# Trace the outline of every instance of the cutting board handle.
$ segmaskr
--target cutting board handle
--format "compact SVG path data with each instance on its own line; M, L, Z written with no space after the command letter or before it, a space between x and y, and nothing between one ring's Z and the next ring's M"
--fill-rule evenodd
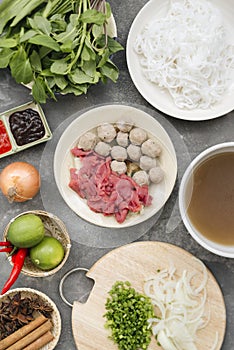
M73 307L73 304L72 304L65 298L63 290L63 286L65 281L68 276L77 271L84 271L88 272L89 270L86 268L80 267L76 267L78 268L74 268L69 271L64 275L60 281L59 288L60 297L61 297L65 304L66 303L68 306Z

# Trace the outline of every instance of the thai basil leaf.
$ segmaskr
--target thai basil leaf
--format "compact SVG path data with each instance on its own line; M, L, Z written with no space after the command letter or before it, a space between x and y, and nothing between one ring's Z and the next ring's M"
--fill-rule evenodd
M32 28L33 29L41 32L49 36L51 32L52 29L51 24L47 19L41 16L37 15L35 15L34 18L29 18L28 20Z
M22 83L26 84L32 81L33 79L33 74L31 65L26 53L22 46L15 53L12 57L10 63L10 67L12 76L14 77L17 83Z
M50 57L46 56L42 59L42 64L43 70L46 69L50 69L51 66L54 62Z
M73 49L73 41L69 40L68 41L64 43L60 46L60 50L64 53L70 53Z
M8 48L3 48L5 49L0 49L0 68L6 68L9 64L10 60L13 55L15 51L12 50Z
M41 72L42 68L41 61L39 54L34 50L33 51L29 58L30 60L31 65L33 69L37 72Z
M77 68L76 70L69 75L69 80L70 78L72 82L76 84L92 83L93 82L93 78L83 72L81 69Z
M12 23L11 22L11 27L13 27L17 25L24 17L26 17L31 14L31 12L44 2L46 0L35 0L31 1L29 0L25 6L20 6L20 9L19 9L17 14Z
M61 14L57 14L53 16L50 19L50 20L52 27L52 31L55 32L64 32L66 30L67 24L65 20L63 18Z
M28 40L34 36L37 35L37 32L33 30L30 30L26 32L20 37L20 43L22 43Z
M46 77L45 79L46 85L49 89L50 91L54 86L55 88L56 83L55 82L54 76L52 77ZM53 94L53 93L51 90L52 94Z
M47 56L51 51L51 49L47 47L40 47L39 51L39 55L41 59Z
M62 92L63 94L72 93L76 96L82 95L82 94L87 92L88 85L87 87L87 85L83 85L75 86L70 84L70 85L65 88Z
M18 43L17 40L10 38L0 38L0 47L5 48L11 48L16 47Z
M110 54L111 54L115 53L124 49L120 43L118 43L118 41L112 38L108 37L108 41L107 45L109 50L110 50ZM103 35L98 39L96 41L96 45L101 48L105 46L105 36Z
M76 37L77 35L77 31L76 27L75 27L70 23L69 23L66 29L66 31L55 36L55 40L58 42L64 43L65 42L68 40L69 40L73 41Z
M54 78L46 77L44 80L44 81L46 88L47 92L49 92L50 96L51 97L55 100L57 100L54 93L52 89L55 85L55 83Z
M49 68L45 69L43 69L43 70L40 74L40 76L54 77L54 73L51 72Z
M101 26L97 25L93 25L92 29L92 33L95 39L96 38L97 38L103 34L103 28Z
M101 25L105 23L106 19L106 15L94 9L88 9L83 13L81 14L80 19L81 22L86 23Z
M52 73L56 74L63 75L67 74L68 66L69 66L67 62L63 59L55 61L53 64L52 64L50 69Z
M95 61L96 59L96 54L93 49L91 45L91 44L87 38L85 41L85 45L83 47L81 54L81 60L83 61L87 61L91 60Z
M83 47L81 55L81 59L85 61L89 61L91 59L90 52L89 48L85 45L83 46L85 47Z
M81 58L81 59L86 60L95 60L96 58L96 54L91 43L90 42L90 38L88 37L86 37L85 42L85 44L82 51ZM85 58L86 56L87 54L88 59ZM84 57L83 56L84 53Z
M109 59L110 55L110 52L108 48L107 48L102 52L104 53L100 56L101 58L97 66L99 68L103 66Z
M46 101L47 96L46 91L46 86L43 79L39 77L35 79L32 88L32 93L35 100L39 103L45 103Z
M47 47L58 52L60 49L60 48L59 44L50 37L44 34L39 34L29 39L28 42L33 44L42 46Z
M48 17L50 13L53 8L54 5L53 2L54 1L48 0L46 5L42 13L42 15L45 19L46 18Z
M102 74L104 76L110 79L114 82L116 82L118 78L118 68L112 63L114 62L108 61L101 68L100 66L100 71Z
M19 13L26 4L29 3L30 0L4 0L0 5L0 34L2 33L4 28L8 21L9 21L19 14Z
M69 18L70 22L74 28L75 27L79 24L79 15L75 14L71 14Z
M10 8L14 6L16 6L17 1L13 0L3 0L0 5L0 18L4 16L6 16L6 11L5 13L6 9L8 12Z
M89 61L83 61L82 68L83 72L89 76L92 77L94 77L96 72L96 61L91 60Z
M58 87L60 90L64 90L68 84L67 80L61 75L55 75L54 78L55 83Z

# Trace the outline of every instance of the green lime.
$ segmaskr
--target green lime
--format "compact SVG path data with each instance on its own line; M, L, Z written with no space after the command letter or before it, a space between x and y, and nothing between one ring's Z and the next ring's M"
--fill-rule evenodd
M64 255L64 249L61 243L57 239L53 237L45 236L41 242L37 245L31 248L30 251L30 257L34 265L43 270L50 270L58 266L63 259Z
M9 229L7 234L7 238L15 247L20 248L29 248L34 246L38 244L43 238L45 234L45 231L43 223L40 217L34 214L28 213L30 214L25 214L18 217L10 224Z

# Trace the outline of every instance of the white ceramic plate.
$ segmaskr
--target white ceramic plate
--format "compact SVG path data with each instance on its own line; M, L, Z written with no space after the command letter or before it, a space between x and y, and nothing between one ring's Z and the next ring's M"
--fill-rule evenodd
M148 23L165 16L169 7L170 1L168 0L151 0L142 8L134 20L129 32L126 51L128 68L133 82L140 93L150 104L159 110L173 117L186 120L199 121L212 119L228 113L234 109L234 100L233 96L234 90L234 82L231 91L224 95L222 101L212 106L212 108L204 109L184 110L177 107L169 93L160 89L157 85L150 82L145 78L140 65L139 56L134 50L134 44L137 36ZM224 24L226 28L228 40L234 45L234 38L233 34L234 30L234 9L232 0L213 0L212 3L219 8L224 18Z
M169 197L173 189L176 180L177 172L177 161L174 147L167 133L160 123L148 114L139 109L124 105L105 105L96 108L90 109L72 122L62 135L55 150L54 161L54 173L57 186L64 200L71 209L82 218L98 226L120 228L131 226L142 222L148 219L158 212L163 206ZM160 184L154 185L150 185L150 193L153 197L153 202L149 207L145 207L141 214L129 214L124 222L120 224L116 221L114 217L106 217L99 213L96 213L90 210L86 203L86 200L82 199L68 186L70 178L69 169L74 166L74 158L71 154L70 150L76 145L79 137L86 132L105 122L114 123L120 120L132 121L134 125L144 129L155 138L161 145L162 149L162 153L159 159L160 165L165 173L165 179Z

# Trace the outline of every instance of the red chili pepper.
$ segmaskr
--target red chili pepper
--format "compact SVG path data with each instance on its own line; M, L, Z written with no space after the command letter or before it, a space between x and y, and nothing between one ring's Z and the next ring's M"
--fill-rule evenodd
M12 258L13 266L11 273L3 288L1 292L1 295L5 294L7 292L17 279L21 271L24 264L24 262L28 252L28 249L26 248L19 248L13 256Z
M0 241L0 246L12 246L11 242L7 241L2 241L1 243Z
M0 248L0 252L4 252L11 253L13 251L13 247L11 243L12 242L6 241L2 241L4 242L0 242L0 247L5 247L1 249Z
M0 249L0 252L4 252L11 253L13 248L9 246L10 247L7 247Z

